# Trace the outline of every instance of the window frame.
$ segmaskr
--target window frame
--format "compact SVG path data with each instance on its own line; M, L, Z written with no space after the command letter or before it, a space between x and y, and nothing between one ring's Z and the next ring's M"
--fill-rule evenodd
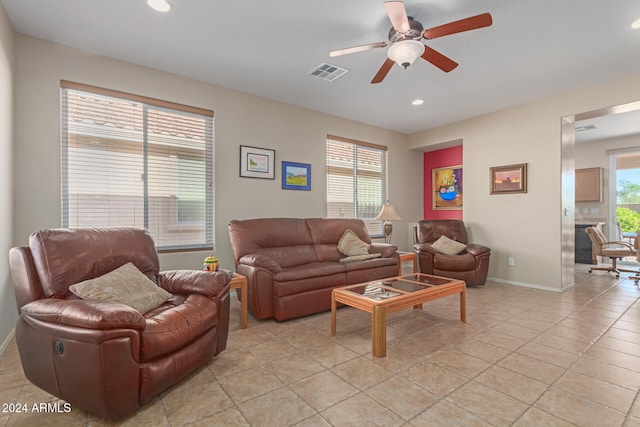
M367 225L367 230L371 229L370 225L378 221L380 228L379 232L370 233L370 238L384 238L383 225L383 221L374 219L376 217L363 217L358 215L358 211L359 207L357 195L357 178L360 174L357 166L358 162L357 153L358 149L378 150L382 153L381 176L380 180L381 186L381 191L380 210L388 197L388 147L386 146L333 135L327 133L325 146L326 152L326 192L325 196L327 215L329 218L329 192L330 170L332 167L329 163L329 154L328 145L330 141L333 141L352 145L356 152L353 165L350 169L352 171L354 196L353 201L353 206L354 218L362 219Z
M143 116L142 160L144 165L143 182L143 191L140 195L143 199L143 220L145 228L149 229L149 209L148 176L146 169L151 155L148 149L152 142L148 140L147 113L150 108L157 111L198 117L204 119L204 190L204 239L198 242L175 244L164 244L159 237L161 230L150 230L153 234L158 232L158 238L154 237L159 253L213 250L215 239L214 216L214 181L215 173L214 168L213 111L157 99L99 87L69 81L60 80L61 106L61 179L62 227L70 229L70 204L68 163L69 159L68 151L69 147L68 116L65 109L66 101L65 91L70 90L84 92L88 94L109 97L128 102L134 102L142 105ZM176 229L190 225L181 223L176 219ZM176 204L176 216L180 212Z

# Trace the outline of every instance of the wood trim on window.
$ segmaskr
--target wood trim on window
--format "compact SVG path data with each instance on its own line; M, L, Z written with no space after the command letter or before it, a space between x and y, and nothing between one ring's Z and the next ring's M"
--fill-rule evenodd
M333 135L327 134L327 139L332 140L363 146L380 150L387 151L388 147L383 145L375 144L348 138L341 137Z
M197 114L209 117L214 117L214 113L212 110L204 109L157 99L104 88L63 80L61 80L59 85L63 88L71 89L95 93L107 96L116 97L129 100L131 101L145 103L159 107L172 109L190 113Z

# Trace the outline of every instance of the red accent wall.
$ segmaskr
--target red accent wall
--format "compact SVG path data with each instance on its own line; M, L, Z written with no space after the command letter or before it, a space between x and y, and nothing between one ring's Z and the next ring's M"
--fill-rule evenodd
M432 179L432 169L450 166L463 165L462 150L462 146L448 148L424 153L424 184L423 188L424 194L424 219L463 219L463 210L433 210Z

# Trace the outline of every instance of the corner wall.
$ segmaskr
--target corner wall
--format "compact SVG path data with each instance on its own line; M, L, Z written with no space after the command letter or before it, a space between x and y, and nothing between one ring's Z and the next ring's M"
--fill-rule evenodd
M14 293L10 275L8 260L8 253L14 241L12 208L13 202L13 180L12 176L13 162L13 72L14 42L13 29L1 5L0 7L0 255L0 353L4 350L15 324L17 316Z
M463 161L465 182L464 219L469 229L471 240L491 247L492 251L489 272L491 278L510 283L558 291L562 290L562 214L574 218L574 207L562 205L561 134L561 118L585 112L640 100L640 74L632 77L534 102L418 133L409 136L409 149L424 149L452 140L464 139ZM528 193L489 195L489 167L528 163ZM508 266L508 257L515 258L515 266Z

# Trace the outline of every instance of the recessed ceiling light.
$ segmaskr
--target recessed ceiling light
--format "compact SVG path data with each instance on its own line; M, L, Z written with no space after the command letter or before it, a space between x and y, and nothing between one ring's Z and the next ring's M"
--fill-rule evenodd
M412 105L417 106L421 105L425 102L424 101L423 99L416 99L412 101Z
M171 10L171 4L166 0L146 0L147 5L153 9L160 12L167 12Z
M631 28L634 29L640 29L640 19L636 19L631 25Z

